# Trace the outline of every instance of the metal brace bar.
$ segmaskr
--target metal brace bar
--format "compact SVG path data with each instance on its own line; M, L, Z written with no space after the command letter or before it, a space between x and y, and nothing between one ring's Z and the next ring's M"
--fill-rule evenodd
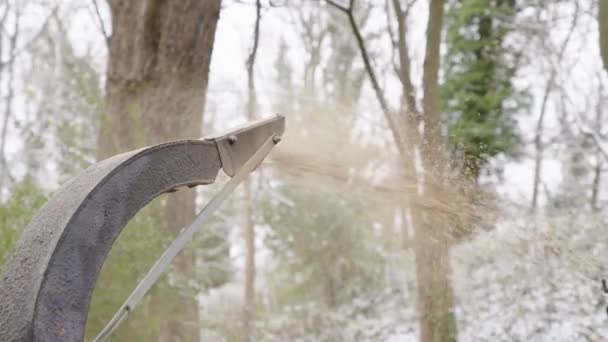
M220 192L212 198L188 227L182 230L153 266L109 322L93 340L95 342L107 341L109 337L123 321L159 278L167 269L174 258L185 246L189 240L190 241L194 235L219 207L223 201L227 198L244 179L247 175L255 169L268 154L274 146L280 139L278 135L273 135L251 156L228 182L224 186Z

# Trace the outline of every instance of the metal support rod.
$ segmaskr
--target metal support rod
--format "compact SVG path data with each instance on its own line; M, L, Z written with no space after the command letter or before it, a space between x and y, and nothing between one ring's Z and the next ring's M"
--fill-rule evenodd
M223 201L227 198L244 179L247 175L255 169L268 154L274 146L281 139L277 136L273 135L251 156L228 182L224 186L220 192L211 199L189 226L182 230L153 266L109 322L93 340L95 342L107 341L108 338L123 321L159 278L167 269L174 258L185 246L189 240L190 241L194 235L219 207Z

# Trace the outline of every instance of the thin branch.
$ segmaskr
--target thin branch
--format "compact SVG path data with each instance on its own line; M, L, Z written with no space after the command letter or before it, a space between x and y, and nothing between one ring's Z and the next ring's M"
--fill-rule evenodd
M256 0L256 18L253 35L253 45L250 53L248 57L246 62L248 77L248 88L250 92L254 90L255 87L254 82L254 66L258 48L259 44L259 37L261 17L261 0ZM248 114L253 115L251 112Z
M392 66L393 72L401 78L401 74L399 68L395 60L395 51L398 46L397 40L395 38L395 34L391 24L390 8L390 4L391 0L385 0L385 10L387 22L387 27L389 38L391 42L391 58L390 58Z
M304 68L304 85L307 92L313 93L315 89L315 80L316 72L320 62L320 55L322 46L325 38L328 33L327 29L320 30L320 32L316 32L314 23L318 22L318 14L309 13L308 18L305 14L305 11L297 11L299 22L303 29L300 35L310 55L310 59Z
M326 0L326 2L330 5L343 12L347 14L351 11L352 11L352 5L353 1L352 0L349 8L348 6L348 8L341 5L332 0Z
M391 40L391 45L393 49L397 47L397 41L396 41L394 32L391 24L390 11L390 1L392 0L386 0L385 3L385 10L387 22L387 28L389 36L390 42Z
M365 68L372 85L376 97L386 119L396 145L401 155L405 154L405 147L401 137L397 121L392 112L377 79L376 74L371 64L368 51L357 23L354 17L353 11L354 5L354 0L350 0L349 8L340 5L330 0L326 0L328 4L344 12L347 16L352 31L355 36L358 48L364 63Z
M600 185L602 173L602 161L600 155L601 151L597 147L596 149L595 164L594 169L594 173L592 187L592 191L590 203L591 209L595 210L599 209L598 204L598 200L600 189ZM598 88L599 98L596 107L595 128L598 135L602 132L603 109L603 85L600 77L599 87Z
M608 144L602 138L599 131L593 130L584 124L580 114L574 112L573 116L575 124L581 133L585 136L590 137L595 144L598 150L604 158L608 161ZM561 103L561 107L565 117L566 116L566 112L565 108L567 107L566 103L575 108L574 102L566 91L559 99ZM586 109L581 112L587 112L587 107Z
M0 69L6 65L12 63L12 61L16 59L20 54L28 49L30 45L32 45L47 29L50 22L50 19L54 16L58 9L57 5L45 19L42 24L40 29L34 36L21 46L19 48L15 47L15 48L10 54L8 60L4 62L0 60Z
M409 118L408 123L417 127L420 112L417 107L415 99L415 92L413 84L411 80L411 62L409 52L409 47L407 39L407 32L408 28L406 20L412 5L412 3L408 4L405 10L402 10L400 0L393 0L393 5L398 25L398 45L400 65L399 78L402 84L403 93L409 114L416 116L413 118ZM416 132L408 132L411 134Z
M1 17L0 18L0 29L4 30L4 24L8 16L9 10L10 12L10 7L7 2L5 11L3 12Z
M1 38L2 28L4 28L4 25L9 13L10 9L8 2L6 2L6 6L5 10L0 18L0 72L1 72L4 66L4 65L1 60L1 56L3 55L4 40L2 39Z
M533 183L533 191L531 203L531 211L534 212L536 210L538 202L539 184L541 180L542 158L543 160L544 145L542 141L542 137L544 130L544 119L546 115L546 111L548 99L553 89L555 83L555 79L557 75L557 68L561 63L569 42L577 25L579 14L579 6L578 2L575 2L575 11L569 30L558 51L556 63L552 68L550 76L546 84L541 102L541 109L539 118L537 122L534 141L536 153L535 160L535 165Z
M592 139L598 149L607 161L608 161L608 143L604 142L596 131L591 129L585 125L583 123L578 113L573 114L575 123L579 129L582 134Z
M105 28L105 27L101 14L97 1L98 0L91 0L93 4L95 12L96 17L99 23L100 28L101 32L104 37L106 44L106 46L109 46L110 40L110 36Z

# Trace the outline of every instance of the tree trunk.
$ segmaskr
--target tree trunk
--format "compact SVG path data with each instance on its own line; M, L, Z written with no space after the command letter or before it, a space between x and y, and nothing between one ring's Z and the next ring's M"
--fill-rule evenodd
M243 329L242 336L243 341L251 341L251 324L255 311L255 237L252 202L251 185L249 177L244 184L245 196L244 195L245 207L244 238L245 238L245 268L244 291L243 318Z
M457 340L455 316L453 310L453 296L449 276L450 267L449 262L449 243L443 226L435 220L430 220L431 213L427 213L423 223L416 226L416 231L414 247L415 251L419 319L420 329L420 342L444 342Z
M416 267L418 290L418 302L420 318L420 337L422 342L440 342L453 341L457 339L455 315L453 311L454 303L449 276L450 271L449 258L449 231L447 222L430 212L423 212L422 217L422 224L418 224L415 228L415 237ZM438 79L442 25L444 13L444 0L431 0L429 7L429 15L426 36L426 50L423 74L423 85L424 97L423 101L424 123L424 129L422 150L425 173L423 197L429 198L438 194L433 194L433 188L443 182L442 175L445 162L442 147L440 119L440 97Z
M544 148L542 140L544 128L544 120L546 111L546 107L550 92L552 82L555 74L553 72L546 86L542 101L540 115L536 127L534 143L535 149L535 162L533 184L533 190L531 204L531 211L535 212L538 205L538 197L541 180L541 176L543 157Z
M599 147L596 147L595 158L595 165L593 173L592 191L590 203L591 210L598 211L600 208L598 202L600 191L600 187L603 163L602 162L602 153ZM595 128L598 135L600 135L602 131L603 109L603 104L604 100L603 93L603 85L600 80L599 89L598 88L599 98L596 107Z
M5 151L7 139L8 128L13 111L15 64L15 56L17 48L17 41L19 33L20 15L20 10L16 8L13 26L13 33L9 36L8 41L9 44L8 51L9 58L7 62L8 66L7 86L8 90L5 99L5 105L4 116L2 124L2 130L0 134L0 195L3 189L5 181L9 177L8 163L7 163ZM3 14L2 18L0 18L0 23L4 28L4 23L6 20L10 7L7 5ZM0 71L2 71L3 66L1 53L0 56ZM0 41L0 54L2 51L2 44Z
M601 55L605 69L608 71L608 0L599 0L599 14L598 14L600 47Z
M438 73L440 62L440 47L444 5L444 0L432 0L429 7L429 20L427 30L427 43L423 77L424 99L423 107L425 130L421 140L418 133L417 112L414 93L408 73L409 65L408 47L405 34L406 24L405 15L398 1L393 1L400 31L398 39L401 68L399 77L403 88L403 107L398 117L390 108L374 72L365 43L353 14L354 0L346 7L336 2L328 0L328 4L346 14L374 92L386 119L399 154L399 161L403 168L404 179L416 179L416 171L414 165L416 144L421 147L425 172L424 193L421 197L415 192L407 195L406 202L411 209L412 222L414 227L417 282L419 302L420 336L422 342L449 341L456 341L456 325L453 309L453 297L449 277L449 251L448 226L429 213L419 211L416 205L433 196L432 189L438 189L442 169L445 162L443 152L441 137Z
M220 0L184 0L180 1L152 0L135 1L125 0L109 0L112 17L112 35L109 40L105 106L108 114L103 118L98 140L98 158L102 159L114 154L151 144L178 139L200 138L202 130L202 121L211 55L220 8ZM170 341L199 341L197 299L180 291L178 303L179 312L167 313L167 332L166 339ZM195 192L189 189L180 191L167 198L165 225L173 234L191 221L195 214ZM191 274L194 266L193 256L180 255L176 261L178 271Z
M244 180L244 191L245 213L244 222L245 254L245 269L244 292L243 317L243 326L242 337L243 341L252 341L251 324L255 311L255 276L256 272L255 265L255 226L253 208L252 188L251 175ZM255 63L259 41L259 37L261 17L261 0L256 0L256 18L253 35L253 45L247 61L248 95L248 119L251 120L255 118L257 110L257 101L255 85L254 70Z
M440 105L440 96L438 78L440 59L440 48L444 11L444 0L431 0L429 7L429 15L426 34L426 46L423 75L423 101L424 127L423 144L422 148L425 161L425 172L437 173L441 170L443 166L441 161L444 159L442 153L441 128Z

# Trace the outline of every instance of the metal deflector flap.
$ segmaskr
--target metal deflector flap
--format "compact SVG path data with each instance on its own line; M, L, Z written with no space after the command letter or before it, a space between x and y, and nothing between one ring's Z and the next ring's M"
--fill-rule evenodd
M285 117L278 115L272 118L249 122L230 131L221 135L206 137L205 140L215 142L217 147L224 172L232 178L242 166L262 145L270 137L277 137L279 140L285 129Z

